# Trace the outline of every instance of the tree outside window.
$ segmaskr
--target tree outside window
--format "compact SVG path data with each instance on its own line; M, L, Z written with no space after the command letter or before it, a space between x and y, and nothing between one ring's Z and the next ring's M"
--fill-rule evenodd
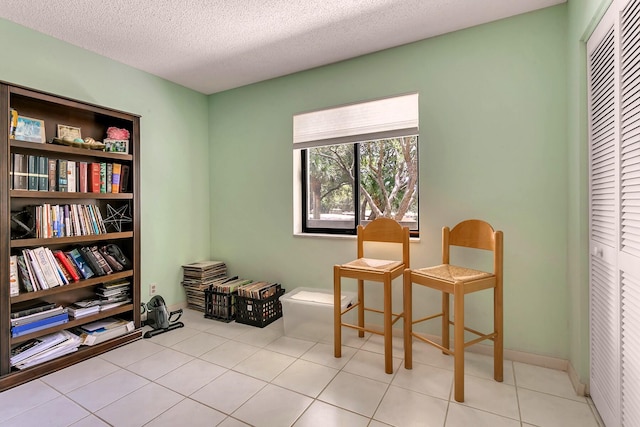
M409 136L356 143L310 148L303 151L303 198L306 202L304 208L305 232L313 232L355 234L357 225L366 223L380 217L392 218L405 225L416 235L418 230L418 169L417 136Z

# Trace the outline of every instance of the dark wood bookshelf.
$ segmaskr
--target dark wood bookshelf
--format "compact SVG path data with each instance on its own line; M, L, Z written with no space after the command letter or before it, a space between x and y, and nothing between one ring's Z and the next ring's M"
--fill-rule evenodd
M0 115L6 119L0 120L0 150L3 154L0 161L0 226L2 231L0 241L0 391L16 386L97 355L142 337L140 305L140 194L139 158L140 148L140 116L0 81ZM131 262L132 266L127 270L27 293L22 287L18 295L11 296L9 258L13 255L20 255L23 249L42 247L65 250L80 246L115 243ZM77 162L115 164L127 165L129 169L128 193L107 193L48 191L33 191L14 189L10 179L14 154ZM116 208L128 205L131 222L124 225L123 231L91 235L45 238L11 238L11 215L28 206L44 205L93 204L105 218L107 205ZM44 301L67 307L77 301L96 297L95 289L98 285L118 279L129 279L132 302L114 308L77 319L70 317L67 323L13 338L11 334L11 312L33 302ZM18 370L10 365L10 352L12 347L54 332L71 329L109 317L119 317L133 322L135 330L126 334L92 346L82 346L74 352L23 370ZM59 124L81 129L82 137L91 137L98 141L105 139L107 127L126 128L129 132L128 153L109 152L53 143ZM15 109L20 116L42 120L46 139L44 143L28 142L10 138L9 119L11 109Z

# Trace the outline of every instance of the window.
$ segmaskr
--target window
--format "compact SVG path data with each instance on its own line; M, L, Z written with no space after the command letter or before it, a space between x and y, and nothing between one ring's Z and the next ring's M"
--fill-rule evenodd
M412 94L303 114L294 117L294 157L299 156L299 168L294 169L300 174L299 193L293 198L300 201L293 215L300 219L299 231L303 233L356 234L357 227L379 217L393 218L410 228L412 236L417 236L419 228L418 213L418 169L417 94Z

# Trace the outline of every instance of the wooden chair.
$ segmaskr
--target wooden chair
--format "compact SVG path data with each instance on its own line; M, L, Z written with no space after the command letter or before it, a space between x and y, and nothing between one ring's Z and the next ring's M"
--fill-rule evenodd
M405 318L404 327L405 369L412 369L412 346L414 337L441 349L444 353L454 355L455 401L464 402L464 348L488 339L494 341L494 380L503 382L503 232L494 230L490 224L480 220L468 220L457 224L451 231L447 226L442 229L442 264L438 266L413 270L407 269L404 273L404 306ZM494 289L494 330L486 335L464 326L464 298L466 294L485 289ZM493 272L484 272L450 264L450 245L493 251ZM414 283L434 289L442 292L442 311L434 315L413 320L412 309L412 287ZM442 317L442 346L413 331L413 325L434 318ZM449 348L449 324L454 324L454 351ZM449 297L452 293L454 300L454 321L450 322ZM465 330L479 337L464 343Z
M392 313L392 281L403 274L404 269L409 267L409 227L403 227L394 220L386 218L377 218L365 227L359 225L357 231L357 259L346 264L334 266L334 354L337 358L341 357L342 338L341 334L343 326L358 330L359 336L364 337L364 331L384 336L385 360L385 373L393 374L392 349L392 325L404 315ZM364 253L365 242L398 243L402 245L402 260L384 260L365 258ZM382 282L384 297L383 310L365 307L364 300L364 280L369 281ZM341 281L342 277L358 279L358 301L343 311L341 305ZM383 313L383 330L366 328L364 322L364 311ZM357 307L358 324L343 323L342 318L343 314Z

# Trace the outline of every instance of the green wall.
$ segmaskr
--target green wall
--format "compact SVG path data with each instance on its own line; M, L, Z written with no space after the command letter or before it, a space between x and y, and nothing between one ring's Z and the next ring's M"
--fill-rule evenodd
M158 292L170 304L185 301L184 292L180 284L183 263L208 258L210 251L209 203L210 197L208 154L208 109L206 96L15 24L0 18L0 40L5 40L4 56L0 63L0 79L9 82L141 115L141 243L142 301L149 301L148 284L154 282L158 284Z
M563 358L569 358L569 333L567 273L567 198L568 190L567 157L567 6L562 5L346 61L210 96L211 234L213 257L227 262L230 272L247 278L278 281L288 289L302 286L332 288L332 265L354 258L356 240L293 236L292 228L292 115L298 112L413 91L420 93L420 241L411 245L411 266L420 267L440 262L440 228L473 217L487 220L505 233L505 344L507 348ZM491 327L491 293L471 297L466 316L477 325ZM439 304L439 295L416 291L420 306L436 309ZM401 300L401 286L397 283L394 296L397 308Z

